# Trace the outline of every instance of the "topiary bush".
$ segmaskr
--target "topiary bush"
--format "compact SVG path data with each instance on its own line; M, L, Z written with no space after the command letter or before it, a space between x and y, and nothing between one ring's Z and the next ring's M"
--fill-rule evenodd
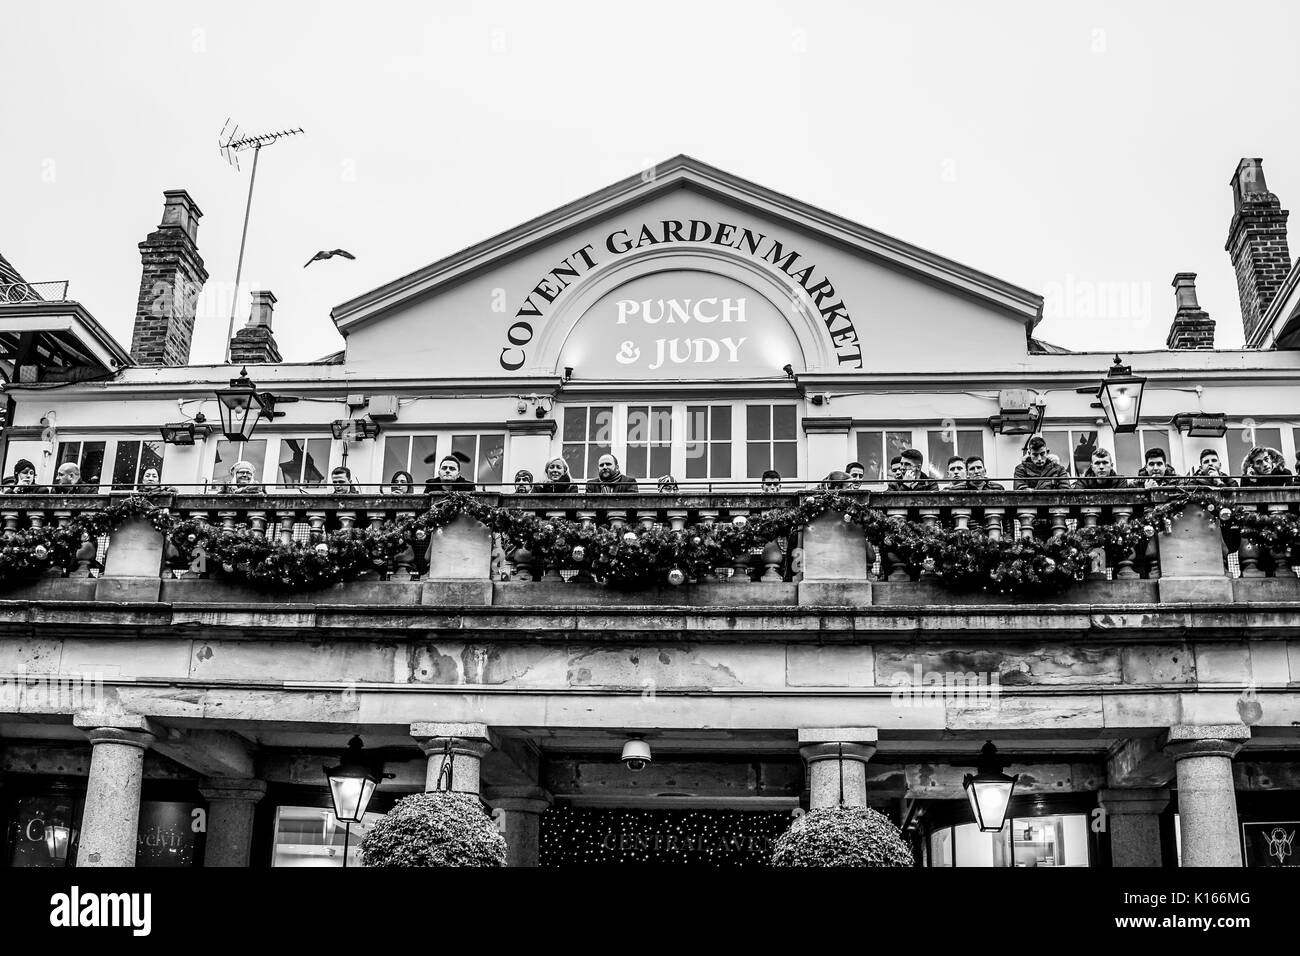
M850 867L909 867L915 865L913 854L898 829L883 815L867 807L842 806L815 809L799 817L775 842L772 859L772 866L785 867L841 866Z
M483 810L476 795L463 793L429 792L408 796L397 803L392 810L368 832L361 844L363 865L367 867L449 867L506 866L506 843L495 823Z

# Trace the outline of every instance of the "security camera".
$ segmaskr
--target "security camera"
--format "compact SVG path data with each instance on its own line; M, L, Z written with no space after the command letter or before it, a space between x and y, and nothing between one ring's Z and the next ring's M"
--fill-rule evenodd
M632 737L623 745L621 759L630 772L641 772L652 762L651 749L647 742L639 737Z

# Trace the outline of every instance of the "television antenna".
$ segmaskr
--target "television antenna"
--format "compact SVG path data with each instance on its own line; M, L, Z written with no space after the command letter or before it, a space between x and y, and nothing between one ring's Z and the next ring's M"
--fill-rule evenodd
M281 139L305 133L301 128L290 129L258 134L241 134L238 124L231 125L229 117L218 136L219 150L223 158L238 171L239 167L238 153L251 148L253 152L253 161L236 271L231 310L225 344L224 362L229 363L230 359L231 339L234 332L235 317L238 306L238 293L244 255L258 160L261 148L272 144Z

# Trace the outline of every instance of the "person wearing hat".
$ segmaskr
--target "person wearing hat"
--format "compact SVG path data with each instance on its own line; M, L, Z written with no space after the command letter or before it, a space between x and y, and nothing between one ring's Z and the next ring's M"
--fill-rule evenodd
M657 481L657 491L661 494L675 494L679 493L679 486L677 481L671 474L660 477Z
M475 485L461 474L461 466L470 462L468 455L459 451L455 451L440 458L438 465L438 473L427 480L423 490L425 494L443 493L456 491L463 492L473 492ZM431 463L437 454L426 457L425 462Z
M532 494L534 491L534 477L531 471L524 469L519 469L514 476L514 492L517 494Z
M258 495L265 493L261 485L254 483L255 470L251 462L244 460L238 460L230 467L229 480L220 490L221 494L229 494Z
M26 459L20 459L15 463L12 476L4 480L4 493L13 494L45 494L47 490L36 485L36 470L34 464Z
M1024 458L1013 472L1015 490L1058 489L1069 488L1071 481L1063 465L1050 459L1045 438L1037 435L1030 438Z

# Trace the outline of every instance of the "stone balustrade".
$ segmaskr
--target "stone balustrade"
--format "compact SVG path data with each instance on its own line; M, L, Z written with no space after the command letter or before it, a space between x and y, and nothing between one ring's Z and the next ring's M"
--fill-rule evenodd
M878 553L857 528L828 513L800 532L755 548L688 587L615 595L573 570L550 567L468 518L461 518L357 581L291 595L294 601L337 601L345 591L358 603L533 604L665 603L860 604L1000 603L1001 594L947 594L940 582L888 552ZM1288 546L1264 547L1234 533L1222 534L1217 516L1194 504L1174 516L1134 552L1109 565L1098 548L1087 580L1050 600L1065 603L1121 603L1295 599L1300 593L1295 557ZM1144 521L1145 510L1172 497L1166 489L870 493L844 492L889 515L940 528L982 530L994 538L1039 538L1096 525ZM240 589L201 564L182 560L145 518L132 518L97 543L86 537L74 568L54 569L38 582L6 581L0 600L33 595L56 596L61 582L69 598L177 600L189 585L205 584L190 597L213 600ZM285 543L317 541L334 530L376 528L414 518L434 501L428 496L269 494L253 495L169 494L152 499L178 519L198 518L217 528L242 528ZM798 505L805 494L688 493L677 495L477 495L484 504L521 508L542 518L562 518L595 528L678 530L755 518ZM8 496L0 500L0 535L11 537L27 529L67 526L79 513L105 509L119 496ZM1228 505L1261 514L1300 513L1300 489L1228 489L1221 494ZM77 587L50 578L82 578Z

